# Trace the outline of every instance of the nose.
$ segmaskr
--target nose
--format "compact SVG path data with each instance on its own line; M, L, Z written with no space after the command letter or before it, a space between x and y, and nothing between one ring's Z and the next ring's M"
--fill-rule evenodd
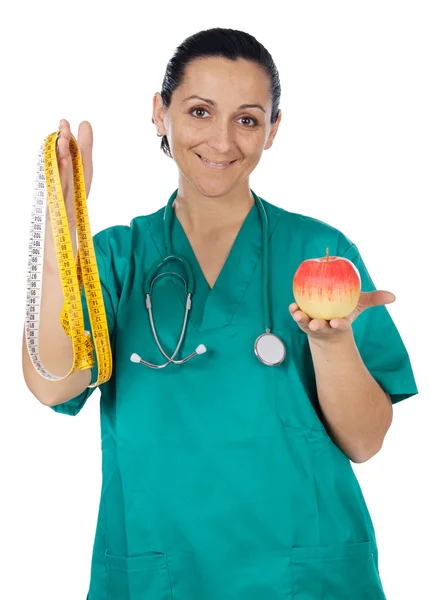
M210 129L210 132L207 138L207 144L212 150L212 154L216 156L225 156L231 154L231 149L234 143L234 136L232 123L219 121L213 124Z

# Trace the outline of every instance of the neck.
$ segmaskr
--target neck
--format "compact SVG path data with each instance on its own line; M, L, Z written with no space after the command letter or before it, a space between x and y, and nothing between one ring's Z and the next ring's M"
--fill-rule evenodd
M177 195L173 205L173 209L177 217L184 229L191 233L195 232L201 234L221 228L235 226L240 226L254 204L254 198L248 186L243 191L236 188L231 192L222 196L212 197L204 196L194 189L187 189L185 194L183 188L179 187Z

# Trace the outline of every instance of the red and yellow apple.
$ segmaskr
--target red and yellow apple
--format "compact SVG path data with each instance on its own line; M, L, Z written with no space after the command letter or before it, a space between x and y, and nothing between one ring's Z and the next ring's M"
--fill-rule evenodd
M313 319L319 319L330 320L336 318L343 318L350 314L356 307L361 293L361 280L359 272L355 265L349 260L343 257L331 256L327 247L325 257L307 259L299 265L293 279L293 295L299 309Z

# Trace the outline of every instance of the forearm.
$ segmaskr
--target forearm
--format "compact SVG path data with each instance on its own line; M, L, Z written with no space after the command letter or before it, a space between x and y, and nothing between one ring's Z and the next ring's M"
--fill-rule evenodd
M387 395L371 375L363 362L355 342L352 329L342 333L336 341L318 340L308 336L316 379L318 398L328 431L333 440L353 462L365 462L380 450L385 436L392 422L392 404Z

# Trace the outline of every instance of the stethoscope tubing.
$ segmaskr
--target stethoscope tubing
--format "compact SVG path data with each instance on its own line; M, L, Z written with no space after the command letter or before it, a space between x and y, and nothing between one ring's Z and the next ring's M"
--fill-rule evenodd
M191 298L195 288L194 275L186 257L172 254L172 244L171 229L173 218L173 205L178 189L171 195L164 212L164 226L165 258L153 265L145 277L144 284L145 302L154 339L159 350L167 362L161 365L156 365L144 360L135 353L129 358L134 362L139 362L153 369L161 369L171 364L179 365L185 363L195 356L206 352L205 346L199 345L193 353L181 360L174 360L183 343L192 302ZM166 353L162 346L157 333L152 310L151 296L153 285L157 279L167 275L176 276L184 282L186 296L186 304L183 324L180 337L174 353L170 356ZM268 219L262 200L251 190L258 210L261 224L262 240L262 278L263 312L265 328L265 333L258 337L254 346L255 353L262 363L271 366L276 366L282 363L285 357L285 348L281 339L271 333L271 317L269 299ZM264 338L270 342L273 350L273 340L282 351L274 362L266 359L261 355L262 345L258 343ZM169 262L180 262L186 270L187 281L176 272L164 272L157 275L159 269Z

